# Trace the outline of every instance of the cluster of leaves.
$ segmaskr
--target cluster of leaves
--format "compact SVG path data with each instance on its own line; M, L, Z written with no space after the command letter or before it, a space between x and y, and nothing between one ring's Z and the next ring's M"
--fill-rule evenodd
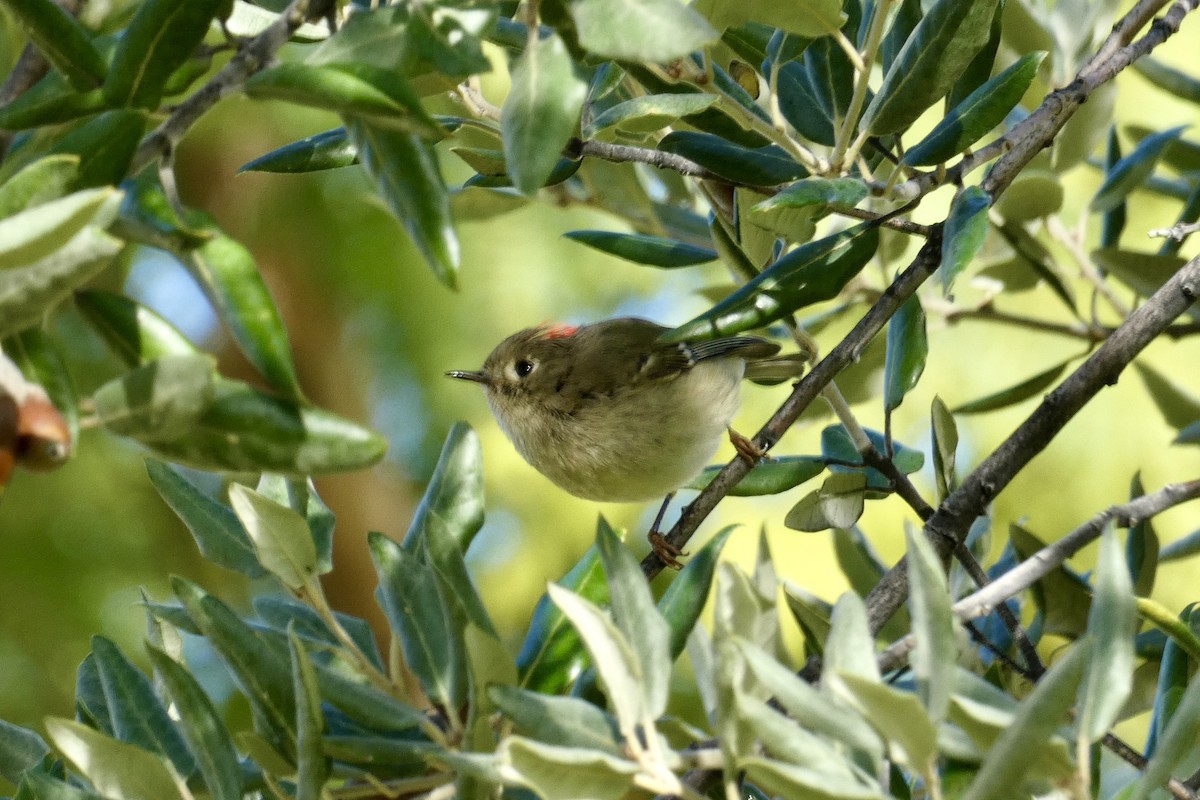
M455 429L405 540L369 539L394 645L385 656L365 623L330 610L318 579L329 570L333 520L305 477L372 464L383 452L378 436L305 402L278 314L249 251L175 196L171 152L198 114L231 90L335 113L341 126L259 157L244 168L288 173L361 166L438 277L453 287L460 257L453 216L499 214L545 195L610 211L636 232L578 231L571 238L629 260L667 269L723 260L739 284L668 336L693 339L776 325L801 339L883 293L863 270L873 260L891 274L911 232L938 243L943 294L970 273L1000 279L1007 294L1046 285L1090 348L1108 329L1080 308L1079 285L1052 256L1046 219L1062 207L1062 173L1087 161L1109 127L1115 84L1103 84L1046 149L995 191L961 187L943 224L888 227L995 131L1006 137L1032 111L1022 103L1070 80L1111 25L1117 3L1032 5L1020 0L875 1L549 0L523 5L455 0L353 5L335 32L308 19L339 11L296 0L279 14L240 0L147 0L114 10L91 31L51 0L2 0L53 70L0 108L0 128L16 132L0 170L0 337L27 377L45 386L75 432L82 415L151 449L150 478L213 562L251 577L273 576L280 586L245 619L196 585L177 579L174 603L147 602L153 679L103 637L79 670L76 720L49 719L45 734L0 725L0 771L27 798L362 795L369 792L466 796L622 797L633 789L695 797L709 789L837 798L959 794L975 799L1060 787L1142 798L1178 769L1194 769L1200 683L1187 681L1188 661L1200 656L1192 610L1175 619L1143 602L1138 610L1158 627L1135 637L1134 596L1150 592L1158 560L1186 556L1198 537L1161 554L1147 522L1131 530L1125 559L1109 531L1092 577L1056 570L1035 587L1030 638L1066 637L1055 663L1019 701L1007 629L987 621L988 650L965 646L952 602L970 592L917 535L908 537L912 606L880 634L888 644L913 636L911 671L881 674L863 603L851 592L831 608L785 582L787 606L821 665L819 689L799 678L782 652L776 576L764 545L753 576L716 561L727 531L697 553L656 604L635 561L602 520L595 546L537 607L518 658L508 655L462 561L483 517L477 440L466 428ZM854 526L867 500L885 496L924 463L924 454L845 421L824 431L820 455L782 457L751 472L739 493L778 493L829 472L785 519L798 530L833 530L841 564L856 591L865 593L884 571ZM1200 217L1199 149L1182 131L1137 130L1128 156L1112 130L1092 207L1104 229L1088 286L1124 317L1114 283L1148 297L1184 263L1173 241L1152 255L1121 248L1127 196L1145 188L1181 200L1180 223ZM168 321L123 295L83 287L110 264L124 269L144 246L168 252L191 273L270 392L228 378ZM128 370L81 399L43 319L68 297ZM880 352L885 419L920 379L929 347L923 299L914 294L891 319ZM183 641L219 657L251 712L253 730L232 732L184 658ZM1094 746L1116 721L1149 707L1154 712L1142 775L1105 768ZM1200 440L1200 404L1146 366L1145 381L1183 443ZM935 401L930 426L939 500L957 485L955 417ZM670 665L687 649L704 710L697 720L669 715ZM987 412L1045 391L1071 363L1067 361L955 410ZM212 470L264 473L256 491L236 484L224 503L164 461ZM510 57L511 89L498 108L479 91L487 43ZM1192 78L1143 59L1142 73L1186 101L1200 95ZM1040 547L1033 534L1014 528L995 575ZM476 173L461 186L447 187L438 160L453 153ZM934 128L918 139L908 130L944 100ZM695 625L713 585L713 633ZM793 314L833 300L802 328ZM886 454L888 474L867 463L867 453ZM984 524L968 544L987 553ZM295 58L274 61L290 38Z
M515 661L500 641L461 556L483 522L481 452L473 431L462 425L452 431L412 525L401 544L376 533L369 541L379 580L377 595L398 648L386 663L368 625L327 607L317 578L328 570L333 518L308 486L267 476L256 490L235 484L225 505L164 463L150 462L151 478L211 559L250 576L273 575L284 592L260 596L245 619L195 584L177 578L174 603L146 602L151 677L106 638L98 637L79 670L76 719L47 719L48 744L35 732L0 723L0 775L20 784L18 798L239 798L248 792L303 798L421 792L452 784L459 797L488 797L501 785L509 796L620 798L634 788L693 797L740 780L750 796L881 798L948 792L975 799L1008 796L1016 789L1096 782L1102 796L1145 797L1178 766L1197 767L1191 744L1200 729L1200 683L1187 681L1187 660L1197 654L1197 618L1188 610L1179 622L1188 634L1170 639L1155 630L1135 638L1134 566L1138 592L1152 586L1155 559L1148 528L1133 532L1125 555L1111 527L1103 536L1097 571L1087 580L1061 569L1042 582L1033 630L1070 640L1030 694L1019 701L992 650L967 644L951 602L974 588L954 575L948 582L939 559L921 536L908 536L913 605L895 635L915 638L909 670L881 676L862 601L851 591L830 608L776 574L763 538L752 575L717 559L730 529L711 538L656 603L635 559L601 518L594 547L541 599ZM1143 775L1099 763L1095 745L1115 721L1142 710L1144 696L1153 703L1148 765ZM184 652L221 660L251 712L252 730L233 733L190 670ZM777 597L781 582L791 616L805 629L808 652L821 658L819 689L799 677L784 654ZM672 665L686 651L705 713L698 721L669 713ZM881 568L861 539L848 539L839 551L852 581ZM696 624L712 585L714 619L711 633ZM989 622L983 632L1004 649L1004 628ZM988 550L984 526L970 542L978 552ZM1011 547L995 568L1017 558ZM1035 539L1025 532L1017 551Z

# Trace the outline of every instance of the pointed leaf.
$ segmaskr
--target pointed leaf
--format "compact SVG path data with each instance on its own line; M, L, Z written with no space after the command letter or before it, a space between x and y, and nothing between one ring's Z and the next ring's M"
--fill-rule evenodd
M27 209L0 221L0 269L22 266L51 256L88 225L96 224L101 228L106 227L111 220L121 193L109 187L80 191Z
M167 757L181 775L190 775L196 767L192 755L183 738L157 696L153 683L125 657L111 640L95 635L92 639L92 654L111 716L116 739Z
M927 713L935 725L940 724L946 717L953 681L953 672L958 656L954 617L951 608L951 600L942 563L923 532L915 534L906 526L907 560L911 598L913 628L916 644L910 660L916 677L918 694Z
M190 748L210 795L216 800L239 800L242 796L242 785L235 747L231 736L214 705L195 678L185 667L157 648L146 647L156 674L166 687L179 718L180 729Z
M358 164L357 152L345 128L337 128L310 136L271 151L242 165L237 172L255 171L277 173L302 173L334 169Z
M578 595L551 583L546 589L551 599L575 627L592 657L593 662L615 712L623 735L629 738L647 717L641 685L644 678L639 661L627 640L600 609Z
M932 453L933 457L935 480L939 498L943 499L956 487L956 455L958 444L957 426L951 413L939 396L935 397L931 407L931 428L933 439Z
M950 215L947 219L942 244L940 270L944 293L948 296L956 278L970 263L981 249L988 230L988 210L991 200L990 196L977 186L971 186L959 193L951 204Z
M702 112L712 107L719 100L715 94L652 94L633 98L612 105L592 119L588 127L587 135L592 136L613 127L632 133L652 133L672 124L682 117Z
M543 742L604 751L617 756L622 755L622 747L615 720L591 703L577 698L549 696L510 686L494 685L487 690L489 695L500 710L515 723L518 733L530 736Z
M360 117L379 127L418 135L435 141L444 137L445 133L430 115L406 80L397 72L361 63L315 66L303 63L292 62L280 64L254 74L244 84L245 91L251 98L282 100L299 105Z
M645 234L626 234L603 231L582 230L565 232L565 238L580 242L599 251L608 253L633 262L663 268L683 267L710 262L717 259L718 255L715 251L671 239Z
M527 786L545 800L570 800L574 798L587 798L591 800L618 800L626 795L638 770L636 763L595 750L554 746L514 736L505 739L498 750L505 779ZM563 781L564 774L571 776L568 782Z
M690 131L672 131L658 143L658 150L682 156L737 184L768 187L790 182L807 176L807 170L776 145L757 147L747 147L710 133Z
M843 287L866 265L878 246L878 228L868 222L804 245L793 250L710 310L664 335L664 342L713 338L761 327L808 305L836 297Z
M70 14L52 0L5 0L4 5L19 21L32 41L50 64L67 78L75 89L85 91L99 86L106 76L107 68L103 58L93 43L87 30Z
M1039 51L1024 55L1006 69L983 84L954 107L924 139L905 153L903 163L916 166L929 166L946 161L968 148L1000 124L1018 103L1035 78L1046 53Z
M213 239L183 255L184 265L200 285L222 321L229 329L242 352L275 389L289 399L300 400L303 395L296 373L291 350L281 316L249 250L233 239L218 233Z
M884 378L885 391L884 402L885 411L891 412L901 404L905 395L915 386L923 371L928 353L928 341L926 336L925 315L918 296L914 294L900 308L888 323L887 332L887 345Z
M375 184L378 192L396 218L400 221L434 273L442 282L453 288L456 284L459 261L459 248L450 217L449 198L432 145L414 134L386 130L357 117L346 117L346 127L362 165Z
M818 456L781 456L761 461L728 493L732 496L756 496L778 494L800 485L823 472L825 468L825 458ZM705 468L686 488L700 490L706 487L717 474L723 470L725 465L715 465Z
M1195 739L1200 733L1200 678L1193 676L1164 729L1153 755L1130 793L1130 800L1144 800L1165 783L1179 765L1194 754Z
M20 727L6 721L0 720L0 775L13 784L19 783L22 775L28 769L38 764L50 751L42 737L34 731Z
M466 685L465 664L460 631L455 630L450 611L438 588L436 574L432 567L420 562L416 556L382 534L370 533L367 540L380 581L376 595L392 629L400 638L406 664L418 679L429 698L445 709L458 709L465 698Z
M642 704L650 718L657 718L665 711L668 698L670 671L669 643L670 629L656 607L647 582L638 562L602 519L597 534L597 544L605 570L610 590L612 616L616 626L630 646L640 665Z
M922 113L945 95L988 39L991 22L998 0L938 0L922 18L889 68L882 85L863 115L860 125L862 129L878 135L900 132L913 123Z
M691 557L663 594L656 607L669 628L669 657L672 662L683 652L688 638L706 604L710 592L718 558L726 541L735 528L728 526L717 532L697 553Z
M478 434L465 422L456 422L448 433L438 460L403 542L406 549L412 549L424 535L425 528L434 521L439 522L465 552L484 522L483 458Z
M1113 526L1109 524L1101 535L1099 556L1093 579L1094 595L1088 619L1088 633L1094 643L1091 656L1086 664L1077 702L1080 746L1084 747L1098 741L1116 721L1131 690L1135 663L1134 636L1138 624L1132 580Z
M898 756L914 771L926 771L937 752L936 727L920 701L912 694L898 690L879 681L856 674L841 672L838 676L839 683L835 685L835 691L854 706L882 735L892 747L899 750Z
M1120 203L1129 193L1142 184L1151 173L1167 146L1179 138L1187 126L1180 126L1145 137L1131 153L1118 161L1108 173L1089 206L1090 210L1101 212L1110 210Z
M863 512L867 477L861 472L830 474L819 490L808 495L790 510L784 520L786 526L797 530L813 532L834 528L845 528L855 524Z
M232 510L207 494L180 473L161 461L147 458L146 469L151 481L164 500L189 529L203 555L215 563L254 578L266 574L258 559L252 543Z
M577 125L586 91L586 84L576 76L573 63L561 38L553 34L530 43L512 67L512 86L501 110L501 128L506 162L515 187L523 194L532 195L545 183ZM573 11L585 3L573 3Z
M296 727L297 734L296 759L296 800L319 800L330 772L331 762L324 752L322 740L324 721L321 706L321 697L314 668L297 635L292 631L288 635L293 683L297 714Z
M80 158L77 178L70 187L75 190L119 184L125 179L137 147L145 130L146 114L140 111L121 109L102 113L74 128L55 143L49 154L75 155Z
M158 106L166 82L177 69L187 62L203 39L223 0L191 0L182 4L171 0L148 0L139 5L120 39L104 87L104 95L111 106L131 106L153 109Z
M1038 395L1055 383L1072 359L1052 367L1024 381L974 401L961 405L953 409L953 414L969 414L987 412L1006 407Z
M5 219L21 211L59 199L68 194L68 188L77 177L80 158L69 153L42 157L24 166L0 185L0 219Z

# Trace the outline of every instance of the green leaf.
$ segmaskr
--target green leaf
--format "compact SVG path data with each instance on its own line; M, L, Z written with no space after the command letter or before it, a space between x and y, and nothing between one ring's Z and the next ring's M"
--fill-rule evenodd
M1086 665L1077 700L1080 748L1084 748L1100 739L1117 720L1124 704L1131 692L1135 657L1134 638L1138 624L1132 580L1113 526L1110 522L1101 536L1099 557L1093 579L1093 598L1088 620L1088 632L1094 643L1093 652Z
M1200 103L1200 81L1186 73L1172 67L1160 60L1152 57L1147 56L1136 59L1131 65L1134 70L1140 74L1154 85L1179 98L1194 103Z
M180 210L177 203L169 199L160 181L159 170L148 166L133 178L122 183L125 194L113 232L127 240L159 248L177 254L192 250L215 239L220 233L208 215L198 211Z
M992 199L985 191L977 186L971 186L959 193L952 202L949 216L946 222L942 243L940 271L944 292L948 297L954 281L966 268L982 248L989 226L987 213Z
M196 769L192 755L183 738L157 696L153 683L127 659L111 641L101 636L93 636L91 641L93 658L113 724L113 734L118 740L167 757L180 775L188 775Z
M328 735L323 738L324 753L342 763L373 765L373 774L378 775L380 766L395 768L402 776L417 775L426 768L431 756L440 755L438 747L428 742L388 737L356 735Z
M449 198L432 145L416 135L383 129L357 117L346 117L346 127L362 165L375 184L378 192L396 218L400 221L438 279L452 288L456 286L459 261L459 248L450 217Z
M577 698L550 696L510 686L493 685L488 688L488 695L496 705L516 726L518 734L530 736L543 742L603 751L615 756L622 756L622 744L614 719L591 703Z
M877 135L900 132L913 123L922 113L945 95L988 39L990 25L998 0L938 0L920 21L887 71L883 83L864 113L860 125L861 129Z
M158 756L136 746L117 741L78 722L56 717L50 717L45 720L47 733L59 753L104 796L129 800L182 800L180 789L165 762Z
M4 0L4 5L19 21L33 42L54 68L64 75L75 89L83 91L97 87L104 81L107 69L104 59L93 43L89 33L76 19L52 0Z
M120 39L104 87L105 98L111 106L129 106L153 109L159 104L164 86L173 73L190 59L206 33L223 0L191 0L181 3L174 0L147 0L138 6Z
M251 541L232 510L207 494L177 471L160 461L147 458L146 467L151 481L164 500L189 529L201 552L208 560L251 577L259 577L266 573L259 561Z
M717 259L718 255L715 251L671 239L644 234L627 234L594 230L581 230L564 233L565 238L580 242L599 251L608 253L633 262L663 268L685 267L710 262Z
M586 136L592 137L612 127L631 133L652 133L673 124L683 117L700 113L714 106L718 99L714 94L652 94L633 98L615 104L605 109L591 120L585 131Z
M1073 639L1083 635L1087 626L1087 618L1092 601L1090 588L1082 578L1064 566L1058 566L1034 584L1032 594L1034 602L1042 617L1043 634L1058 635ZM1010 524L1010 542L1022 560L1029 558L1046 546L1041 539L1020 525Z
M1140 361L1135 361L1133 365L1145 384L1151 399L1169 426L1179 430L1200 419L1200 399L1159 371Z
M745 147L713 134L691 131L672 131L658 143L658 150L682 156L739 185L770 187L808 176L807 170L791 158L777 144L757 148Z
M931 428L933 440L932 452L934 467L934 472L938 498L944 500L957 485L956 470L956 453L959 439L956 424L952 415L941 398L935 396L931 408Z
M839 30L848 18L842 10L843 0L799 0L787 3L778 3L771 0L703 0L695 5L695 9L701 13L718 29L740 25L752 20L803 37L812 38L829 35Z
M758 462L750 471L728 494L735 496L757 496L779 494L795 487L820 474L825 468L825 458L818 456L780 456ZM704 489L726 465L707 466L686 488L698 490Z
M576 631L548 595L544 594L535 607L526 637L517 659L522 687L548 694L561 693L587 665L588 657ZM597 547L593 544L576 565L556 583L595 603L604 604L608 602L609 594Z
M1187 126L1178 126L1168 130L1153 134L1142 139L1134 150L1115 164L1108 173L1089 206L1091 211L1102 212L1110 210L1123 201L1128 194L1143 183L1150 175L1167 146L1178 139Z
M805 49L802 58L804 76L807 80L807 100L814 105L819 117L828 121L829 127L835 138L839 135L850 109L857 79L855 68L845 52L831 37L819 38ZM843 26L843 34L851 41L856 40L860 13L856 4L849 4L848 8L852 13Z
M684 57L716 41L720 35L700 14L675 0L574 0L569 5L570 14L574 19L581 46L594 55L619 60L653 63L667 63Z
M149 363L103 385L94 392L93 401L98 422L114 432L148 442L176 440L192 431L212 403L215 395L214 359L207 354L168 355Z
M255 611L265 624L285 634L289 626L293 626L297 634L309 643L340 646L341 642L317 612L305 604L281 594L263 594L254 598L253 605ZM383 665L371 626L363 619L335 612L335 618L358 648L382 671Z
M198 349L174 326L148 308L123 296L96 289L77 291L74 298L76 307L82 315L101 336L119 358L128 366L135 367L168 356L198 354Z
M596 606L573 592L552 584L547 587L548 595L576 629L588 650L600 679L603 683L623 735L627 738L635 734L636 729L646 720L648 711L641 683L645 678L641 671L641 664L630 643L611 620Z
M868 628L865 605L860 597L852 592L846 592L839 597L831 615L829 636L826 641L822 666L822 680L841 681L848 673L878 682L880 674L875 659L875 646Z
M292 62L278 65L252 75L244 84L245 92L254 99L281 100L300 105L359 117L379 127L414 134L435 141L444 137L445 133L424 108L419 97L399 73L365 64L340 64L321 66Z
M77 180L69 187L75 190L118 184L125 179L145 129L146 115L141 111L123 109L104 112L74 128L55 143L49 151L49 155L77 155L80 159Z
M106 227L114 215L121 192L111 188L100 188L80 191L27 209L0 221L0 270L25 265L51 256L87 226L94 224L101 228Z
M306 586L317 574L317 555L311 532L304 518L290 508L279 504L243 485L233 484L229 491L231 506L253 543L260 563L269 572L275 575L289 589L297 591Z
M990 22L988 40L972 59L955 82L945 100L945 108L949 110L955 107L970 94L991 78L996 62L996 57L1004 32L1004 2L1000 2L996 6ZM1025 53L1040 49L1048 53L1050 48L1023 48L1015 50L1016 53Z
M1055 383L1072 359L1067 360L1016 384L984 397L961 405L951 411L955 414L970 414L988 412L1009 406L1041 394Z
M999 125L1018 103L1035 78L1039 67L1046 56L1046 52L1033 52L1023 56L1006 69L980 86L951 110L924 139L905 153L902 163L917 166L929 166L943 162L962 152Z
M889 321L887 329L887 345L884 375L884 411L891 412L901 404L905 395L915 386L923 371L928 353L928 342L926 334L925 315L918 296L915 294L906 301Z
M1146 800L1167 781L1178 766L1194 755L1196 738L1200 733L1200 678L1193 677L1179 699L1174 711L1157 740L1157 747L1129 795L1130 800Z
M843 287L866 265L878 246L878 227L867 222L796 248L707 312L676 328L663 337L664 342L713 338L761 327L806 306L836 297Z
M449 590L449 596L470 622L484 634L498 638L498 634L466 566L462 550L455 535L440 521L432 520L420 542L426 560L434 569Z
M543 185L557 163L568 140L576 129L586 92L586 83L576 76L573 62L561 38L553 34L530 43L511 68L512 85L501 109L501 127L507 171L519 192L531 196Z
M835 691L854 706L867 721L880 732L910 769L923 772L929 769L930 762L937 755L937 740L935 724L917 697L882 683L876 678L868 678L858 674L838 672Z
M658 612L667 623L668 631L668 650L671 662L684 651L689 636L706 604L719 556L735 526L727 526L715 534L687 563L667 588L657 604Z
M791 614L805 636L805 652L811 656L820 656L823 652L830 630L830 616L833 606L785 578L782 582L785 601Z
M1099 266L1143 297L1148 297L1154 293L1186 263L1186 259L1175 255L1163 255L1137 252L1113 248L1092 251L1091 257ZM1200 319L1200 308L1194 306L1187 312L1192 318Z
M963 796L965 800L986 800L1010 796L1012 790L1022 785L1023 778L1045 748L1054 731L1063 721L1074 700L1084 667L1091 654L1090 641L1086 639L1071 646L1067 654L1059 659L1038 682L1031 693L1021 703L1013 723L1004 729L987 755Z
M601 517L597 532L597 542L610 590L612 618L617 628L631 647L640 667L642 706L651 719L657 718L665 711L668 699L670 670L665 667L670 664L669 649L670 630L668 624L659 613L638 562Z
M483 525L485 509L483 479L483 456L478 436L466 422L456 422L448 433L437 463L403 541L405 548L412 550L424 536L426 528L433 523L440 524L458 545L461 551L465 551Z
M364 468L378 462L386 450L386 441L370 430L322 409L293 403L264 393L242 382L217 378L213 402L185 436L169 441L156 440L148 443L155 452L168 459L201 469L241 472L271 472L294 476L312 476Z
M68 193L68 188L77 176L80 159L75 155L64 154L43 157L24 166L0 185L0 219L5 219L26 209L41 205L60 198Z
M0 720L0 775L13 784L19 783L22 775L28 769L40 763L50 751L42 737L34 731Z
M776 194L752 207L749 212L751 219L758 224L771 228L770 220L778 213L788 209L802 209L810 211L812 220L818 220L830 213L830 205L853 207L867 197L868 189L864 182L857 178L839 178L831 179L814 177L802 179L788 186Z
M1121 201L1103 214L1100 244L1100 248L1119 248L1119 241L1126 224L1127 216L1126 202ZM1110 173L1122 158L1121 146L1117 133L1117 129L1115 125L1110 128L1107 143L1104 166L1106 174Z
M528 787L544 800L571 800L575 798L587 798L591 800L618 800L626 795L638 770L636 763L595 750L549 745L513 736L503 740L497 752L506 773L513 775L516 781ZM571 780L563 782L563 775L569 775Z
M809 494L790 510L783 521L786 527L801 531L814 532L834 528L844 528L855 524L863 512L867 479L863 472L831 474L819 489Z
M907 564L911 592L912 630L916 643L910 660L916 679L917 693L932 722L937 726L946 718L953 682L953 673L958 657L955 620L951 607L951 598L941 560L922 531L916 534L906 526Z
M318 800L322 796L325 783L330 774L331 762L324 752L322 739L324 720L321 705L321 697L313 665L294 631L290 631L288 635L294 693L296 700L297 719L296 793L296 800Z
M880 758L884 753L883 742L869 724L835 695L817 690L761 648L740 637L735 637L734 642L751 673L759 680L775 701L794 718L804 720L804 724L812 731L870 755L873 760Z
M291 672L286 652L252 629L222 602L186 580L176 577L172 581L173 590L200 632L227 666L236 684L249 702L256 729L276 750L294 745L295 705L291 682Z
M236 750L231 737L219 713L196 679L185 667L157 648L147 645L147 651L157 676L166 688L179 719L179 728L190 749L207 789L214 800L239 800L243 795Z
M420 682L423 690L432 701L447 709L458 709L465 698L466 688L466 668L460 631L455 630L450 608L439 590L435 572L431 566L421 563L416 556L382 534L371 532L368 536L368 544L380 581L376 596L402 646L406 664Z
M1150 519L1144 519L1129 528L1125 549L1125 561L1132 580L1131 596L1148 597L1153 593L1159 558L1159 538ZM1131 483L1131 501L1145 494L1140 471L1135 473Z
M277 308L249 250L228 236L218 235L205 244L186 253L182 260L199 284L245 355L271 385L290 399L300 400L302 395L286 333Z
M105 110L107 106L102 89L98 88L77 92L60 73L52 72L22 94L0 107L0 128L12 131L24 130L68 122Z
M302 173L334 169L358 164L357 153L346 129L340 127L310 136L271 151L244 164L238 169L238 173L252 171L275 173Z
M778 90L780 111L783 116L806 139L831 147L835 144L837 133L835 126L840 122L832 115L832 110L823 103L826 94L818 95L812 84L807 66L801 61L791 61L780 65L778 77Z

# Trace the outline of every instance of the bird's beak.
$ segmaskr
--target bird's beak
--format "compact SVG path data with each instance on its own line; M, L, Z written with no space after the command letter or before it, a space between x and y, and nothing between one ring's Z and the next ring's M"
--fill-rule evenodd
M444 373L449 377L476 382L486 385L490 383L490 380L486 373L479 371L462 371L454 370Z

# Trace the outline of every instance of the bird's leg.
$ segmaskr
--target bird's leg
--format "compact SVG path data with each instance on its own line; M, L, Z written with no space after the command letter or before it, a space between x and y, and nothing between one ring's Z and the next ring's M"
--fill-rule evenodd
M732 428L728 428L728 435L731 442L740 457L747 461L752 467L767 455L767 451L757 445L750 439L739 433Z
M682 569L682 563L678 561L678 556L688 555L673 545L659 532L659 528L675 492L671 492L666 496L657 513L647 537L653 552L669 567L676 570Z

